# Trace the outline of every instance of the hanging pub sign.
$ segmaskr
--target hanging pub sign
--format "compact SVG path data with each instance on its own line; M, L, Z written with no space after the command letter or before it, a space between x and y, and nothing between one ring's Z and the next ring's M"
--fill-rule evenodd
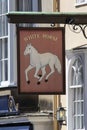
M64 44L65 37L64 28L22 28L19 27L17 30L17 34L18 40L17 44L18 54L18 83L19 91L20 93L45 94L64 94L65 92L65 42Z

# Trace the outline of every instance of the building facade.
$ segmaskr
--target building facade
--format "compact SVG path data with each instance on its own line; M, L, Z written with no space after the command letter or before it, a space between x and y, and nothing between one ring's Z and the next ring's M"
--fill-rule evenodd
M72 25L66 25L65 30L65 36L66 54L66 89L67 107L67 130L86 130L87 128L86 118L87 114L87 104L86 102L87 98L86 93L87 87L86 76L86 70L87 70L86 65L86 61L87 51L85 43L86 45L87 40L84 36L81 30L79 29L82 29L78 26L76 26L76 32L72 27ZM63 0L61 0L60 3L60 12L69 12L73 13L80 12L86 12L87 10L87 1L85 0L81 1L81 0L70 1L68 0L67 2Z
M7 20L6 14L11 11L36 11L51 12L55 11L64 12L72 12L70 13L77 12L86 12L87 10L87 0L76 0L72 1L68 0L67 1L63 0L55 0L55 2L52 0L45 1L43 0L26 0L26 4L24 0L1 0L0 3L0 55L0 95L8 94L12 94L11 89L16 87L17 85L17 41L16 26L28 27L45 26L50 27L50 24L45 25L29 24L18 24L20 25L9 24ZM87 87L86 89L87 83L87 78L86 80L87 75L86 71L87 61L86 62L87 56L87 48L86 44L87 40L83 35L83 34L80 30L79 25L75 27L78 28L77 33L73 32L72 25L66 25L65 28L65 44L66 54L65 59L66 57L66 95L62 95L57 97L56 107L57 106L59 98L62 105L62 106L66 107L67 113L67 126L64 126L60 129L67 130L87 130L86 115L87 117L87 102L86 104L87 98L87 93L86 95ZM39 111L40 110L47 112L50 110L53 111L54 102L54 96L52 95L39 95L39 101L37 95L35 95L35 98L37 98L37 103L36 108L39 103ZM47 117L46 119L50 125L46 127L48 128L46 129L53 129L53 125L51 125L52 123L55 118L51 120L52 122L49 122ZM39 126L39 121L37 124L37 119L35 116L35 122L38 126L35 126L35 130L40 127ZM59 128L55 127L54 126L55 130ZM40 128L44 128L42 125ZM63 25L59 24L61 25L59 26L65 26ZM34 111L38 111L38 109ZM33 121L33 117L31 120ZM45 120L44 118L42 121ZM45 122L44 125L46 125ZM41 116L40 119L41 121Z

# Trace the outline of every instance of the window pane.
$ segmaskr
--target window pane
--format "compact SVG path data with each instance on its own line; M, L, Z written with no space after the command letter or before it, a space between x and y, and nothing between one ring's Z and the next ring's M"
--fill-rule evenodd
M86 2L86 0L76 0L76 3L79 4Z
M4 69L4 65L2 60L1 65L1 73L2 71L1 76L1 81L5 80L4 79L4 74L3 73Z
M81 114L84 114L83 106L83 102L81 102Z
M2 61L0 61L0 83L2 80Z
M8 62L9 61L5 60L4 70L5 74L4 79L6 82L8 79Z
M81 88L81 100L83 100L83 88Z
M74 101L77 100L77 88L75 88L74 91Z
M2 12L2 1L0 0L0 15Z
M18 10L21 11L32 11L32 0L26 0L26 3L25 0L18 0Z
M83 73L82 64L80 60L78 59L82 59L80 57L76 59L72 67L72 85L82 85L83 81Z
M3 27L2 29L3 31L2 35L6 36L7 34L8 29L7 26L8 28L7 17L5 16L3 16L3 22L2 20L3 24L2 28Z
M83 122L83 115L81 118L81 126L80 124L81 129L82 129L84 125L83 124L84 120Z
M38 0L32 0L32 5L33 3L32 10L35 11L39 10L39 6L38 8L39 4L38 6Z
M8 0L2 0L2 12L3 14L7 12L8 8L7 7L8 4L7 3Z
M77 114L76 103L75 101L74 103L74 115L76 115Z
M8 0L0 0L0 14L3 14L7 12L8 8L8 3L7 5Z
M0 40L0 61L2 58L2 40Z
M3 16L0 16L0 36L6 36L8 32L8 27L7 18L4 14Z
M7 38L3 38L5 39L1 39L0 42L0 59L3 59L8 58L8 42Z
M7 39L4 39L4 58L8 58L8 48Z
M0 0L0 81L7 81L8 79L8 38L3 38L6 37L7 37L8 33L8 27L7 16L5 15L8 11L8 0Z
M1 73L2 71L1 76L1 81L7 81L8 79L8 61L7 60L3 60L1 63Z
M25 0L18 0L17 3L17 5L18 3L17 8L18 6L17 11L28 11L26 12L31 11L40 11L41 7L41 4L40 0L26 0L26 3ZM19 24L20 28L21 26L24 27L33 27L35 25L33 24Z
M83 129L84 125L83 127L83 121L84 123L83 118L84 120L84 114L83 116L84 112L84 108L83 110L84 106L83 108L84 103L83 96L83 87L81 88L74 88L74 93L73 98L74 99L73 102L74 107L73 105L74 110L73 108L74 113L73 111L74 117L73 115L74 119L73 117L74 123L73 121L74 125L74 129L77 129L75 130L79 129Z
M77 104L77 113L78 115L81 114L81 103L79 101Z
M7 38L3 38L5 39L1 39L0 42L0 81L4 81L8 80L8 43L6 42L8 42Z
M78 115L77 120L77 129L80 129L80 117Z
M74 117L74 129L76 129L77 119L78 118Z
M2 16L0 16L0 36L2 36Z

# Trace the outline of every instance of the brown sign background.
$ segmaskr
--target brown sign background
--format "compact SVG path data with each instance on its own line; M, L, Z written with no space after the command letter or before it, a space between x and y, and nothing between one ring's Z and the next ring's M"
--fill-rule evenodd
M65 37L64 28L20 28L20 26L17 30L18 34L17 32L18 42L17 41L18 58L18 82L19 92L22 93L29 93L46 94L64 94L65 92L65 42L64 44ZM49 52L56 55L59 59L61 63L62 70L61 74L59 74L55 67L55 72L48 78L48 82L45 82L45 79L46 75L50 72L50 68L47 64L46 69L46 74L39 84L38 83L38 79L34 77L35 72L36 68L31 69L28 73L28 76L30 83L27 83L26 80L25 74L25 70L30 64L30 55L24 55L25 47L26 49L27 44L30 44L31 42L31 45L35 47L39 54L40 53L45 53ZM41 69L38 73L38 75L40 75L42 74Z

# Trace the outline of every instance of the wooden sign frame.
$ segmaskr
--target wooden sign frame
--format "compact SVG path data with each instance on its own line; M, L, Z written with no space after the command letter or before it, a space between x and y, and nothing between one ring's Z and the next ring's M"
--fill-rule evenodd
M26 93L35 94L65 94L65 29L61 27L53 28L28 28L18 27L17 30L17 54L18 78L18 85L19 93L26 94Z

